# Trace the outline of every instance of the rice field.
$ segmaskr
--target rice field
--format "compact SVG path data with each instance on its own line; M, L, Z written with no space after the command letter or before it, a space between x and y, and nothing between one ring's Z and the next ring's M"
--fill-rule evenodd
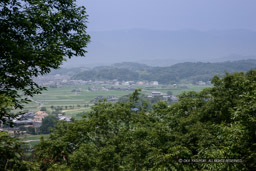
M36 95L33 98L34 102L25 105L25 110L28 110L36 112L42 107L46 107L50 111L53 106L57 107L58 106L62 106L64 111L67 115L72 115L72 114L90 110L90 106L94 104L91 102L94 98L98 96L102 96L105 98L109 96L115 96L118 98L122 96L127 95L132 93L132 91L116 90L102 91L100 85L98 85L99 89L98 91L89 91L88 88L90 86L69 86L57 88L49 88L45 91L42 92L42 94ZM171 91L173 95L178 95L185 91L199 91L210 86L200 86L190 84L192 85L187 85L187 89L181 88L174 88L170 86L165 86L164 88L161 86L148 87L144 86L135 86L132 88L141 88L143 94L149 94L153 91L159 91L165 93ZM72 109L68 110L72 105ZM124 86L120 88L125 88Z

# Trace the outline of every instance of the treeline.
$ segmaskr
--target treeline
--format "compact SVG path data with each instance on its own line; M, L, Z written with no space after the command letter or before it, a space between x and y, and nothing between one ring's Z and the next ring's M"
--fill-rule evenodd
M169 67L152 67L141 64L133 63L126 63L116 64L112 66L108 67L97 67L93 69L77 73L71 79L90 80L111 80L116 79L120 81L127 81L131 80L136 81L140 80L149 81L157 81L162 84L166 84L184 82L194 83L200 81L208 81L215 75L222 75L226 72L232 73L233 72L244 72L249 70L255 68L256 64L256 60L243 60L239 61L230 62L214 63L204 63L200 62L196 63L189 62L177 64Z
M134 104L134 108L140 109L144 109L142 110L148 111L152 110L154 104L156 104L161 101L163 101L162 98L158 97L147 98L149 97L145 94L142 94L142 93L138 95L138 100ZM129 95L125 95L119 98L118 101L118 102L122 102L126 103L129 102L131 95L130 93ZM169 98L168 97L167 101L166 101L168 105L175 103L176 102L171 100L173 99ZM168 91L167 94L170 95L173 93L170 91Z
M94 80L112 80L116 79L121 81L124 80L138 80L139 78L139 73L135 71L132 71L128 69L118 68L110 68L106 69L94 69L86 71L81 72L73 76L72 79L85 80L85 81Z

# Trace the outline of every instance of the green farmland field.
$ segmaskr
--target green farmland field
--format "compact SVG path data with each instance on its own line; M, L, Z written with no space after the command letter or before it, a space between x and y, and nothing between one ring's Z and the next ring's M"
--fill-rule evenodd
M116 91L118 90L110 91L88 91L88 87L86 86L82 86L76 87L78 86L74 87L70 87L52 88L48 88L47 91L43 91L43 93L39 95L34 96L33 99L38 102L43 103L45 107L56 106L63 106L78 105L82 105L87 104L96 97L99 96L107 97L108 96L113 96L120 97L128 94L132 92L130 91ZM40 105L33 102L26 105L26 108L36 107ZM72 92L73 89L81 91L79 92Z
M88 91L88 86L69 86L58 88L49 88L41 94L33 97L34 102L29 103L25 106L25 110L29 110L34 112L39 111L41 107L46 107L48 111L52 112L51 108L52 106L56 107L59 106L63 107L63 111L66 115L73 116L76 114L83 112L86 112L90 110L90 106L94 104L91 102L94 98L98 96L102 96L105 98L109 96L115 96L118 98L122 96L127 95L132 93L132 91L118 90L113 90L105 91L101 90L101 86L99 85L94 87L99 87L99 91ZM149 94L153 91L159 91L165 93L171 91L173 95L177 95L185 91L198 91L210 86L187 85L188 88L184 89L185 88L174 88L171 86L165 86L163 89L163 86L145 87L147 86L135 86L131 88L141 88L143 94ZM79 92L72 92L72 90L76 90ZM73 105L72 109L68 108ZM125 88L124 86L119 88Z

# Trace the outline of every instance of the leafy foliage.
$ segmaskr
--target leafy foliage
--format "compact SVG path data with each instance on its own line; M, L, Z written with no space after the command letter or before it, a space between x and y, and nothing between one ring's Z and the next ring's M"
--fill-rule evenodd
M0 122L5 124L16 116L10 112L14 109L22 109L24 103L30 102L26 96L32 96L39 93L45 89L34 82L33 78L50 72L51 69L57 69L66 58L70 58L74 56L84 56L86 52L85 48L90 38L86 32L86 28L87 15L84 7L77 7L74 0L65 1L61 0L1 0L0 3ZM39 170L38 165L33 162L22 161L23 153L21 149L22 144L16 139L11 137L4 132L0 132L0 166L1 170Z
M0 120L5 121L4 117L11 117L9 110L5 106L10 103L9 108L22 108L22 104L29 100L22 95L29 96L33 96L33 94L38 94L43 88L36 84L33 80L33 78L50 72L50 69L57 69L65 58L66 57L70 58L73 56L84 56L86 52L84 49L88 42L90 37L86 33L86 24L87 16L84 7L77 7L74 0L64 1L60 0L54 1L39 0L35 1L29 0L4 0L0 2L0 80L1 84L0 89L0 97L4 96L0 101L1 110L0 111Z
M54 128L57 121L58 120L56 116L52 115L48 115L50 116L45 116L47 117L43 118L41 127L39 129L40 133L45 134L49 134L51 129Z
M0 166L1 170L5 170L10 169L19 170L24 167L25 167L25 165L22 160L23 151L21 149L21 145L18 139L10 137L7 133L0 131Z

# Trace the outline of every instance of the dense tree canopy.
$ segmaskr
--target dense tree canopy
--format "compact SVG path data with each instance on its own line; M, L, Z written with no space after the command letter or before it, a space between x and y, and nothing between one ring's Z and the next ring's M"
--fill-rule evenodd
M53 115L48 115L50 116L46 116L44 119L43 117L42 124L39 130L41 132L39 133L45 134L49 134L51 129L55 127L55 123L56 123L58 119L57 117Z
M41 92L42 88L33 81L33 78L43 74L49 73L51 68L55 69L59 67L65 58L70 58L73 56L84 56L86 52L85 48L90 38L86 32L86 28L87 15L84 7L77 7L75 0L69 0L65 1L61 0L0 0L0 86L0 120L4 120L4 117L10 117L8 110L14 108L22 108L22 103L28 101L21 95L30 96Z
M184 93L179 96L180 100L176 103L169 106L166 102L160 102L153 106L152 110L148 112L142 108L138 111L132 110L139 98L139 91L135 91L128 102L119 102L115 104L106 102L96 103L91 112L87 117L82 120L70 123L60 122L48 140L42 140L36 148L36 155L41 164L42 169L50 168L58 166L69 168L72 170L154 170L158 169L163 170L251 170L255 169L256 163L256 141L255 137L256 127L256 105L255 100L256 94L256 70L245 73L226 74L223 78L216 76L212 79L213 87L204 90L200 92L188 92Z
M21 144L17 139L10 137L7 133L3 132L0 131L0 166L1 170L6 170L11 168L15 170L19 170L19 168L21 168L23 164L22 163L22 155Z

